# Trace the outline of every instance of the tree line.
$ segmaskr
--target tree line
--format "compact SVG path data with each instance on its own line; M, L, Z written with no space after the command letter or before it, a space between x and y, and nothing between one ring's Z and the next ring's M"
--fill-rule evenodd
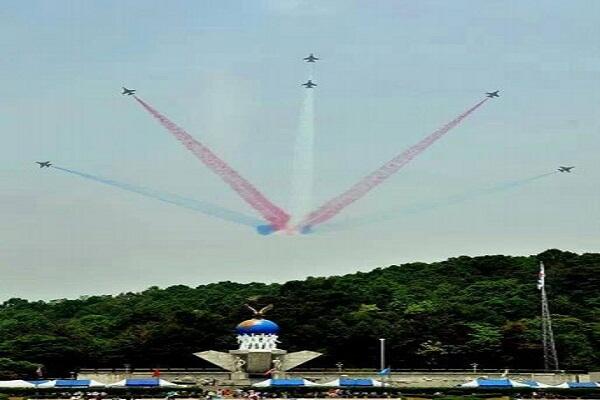
M211 349L226 351L236 347L234 326L250 316L243 303L259 306L273 303L276 307L266 316L281 326L281 347L291 351L307 349L322 352L323 356L311 362L311 367L334 367L338 361L346 367L377 368L379 338L387 338L387 357L392 368L468 368L473 362L484 368L540 369L543 365L541 341L540 298L536 285L539 260L546 264L546 284L561 369L600 369L600 253L579 254L549 249L537 256L517 257L499 255L475 257L462 256L439 262L396 265L342 276L318 277L273 284L223 282L191 287L179 285L163 289L152 287L141 292L48 301L30 301L14 297L0 305L0 379L32 376L39 365L44 365L49 375L63 375L83 367L123 367L126 363L134 367L208 367L191 353Z

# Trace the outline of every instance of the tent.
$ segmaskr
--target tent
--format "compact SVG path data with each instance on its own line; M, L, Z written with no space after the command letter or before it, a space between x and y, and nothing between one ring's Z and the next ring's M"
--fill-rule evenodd
M36 387L34 384L23 380L9 380L7 381L0 381L0 388L32 388Z
M104 387L104 384L93 380L88 380L66 379L60 379L56 380L52 380L42 383L37 386L39 388L65 388L63 389L72 388L85 388Z
M506 378L495 379L491 379L477 378L477 379L470 381L458 386L465 388L475 388L490 389L509 388L530 387L528 384L519 382Z
M269 379L253 384L253 387L298 387L305 386L303 387L314 386L320 386L316 383L302 378L293 378L291 379Z
M353 378L342 377L330 382L324 383L320 386L339 387L383 387L384 383L371 378L359 378L351 379Z
M39 379L37 380L30 380L26 381L36 386L45 383L49 381L45 379Z
M526 380L522 382L532 388L536 388L540 389L552 387L551 385L545 384L537 381L531 380Z
M598 383L594 382L567 382L557 385L551 387L555 388L574 389L595 388L599 388L600 386Z
M175 384L171 382L161 379L157 378L134 378L130 379L125 379L106 386L115 387L131 388L136 387L144 388L155 387L180 387L180 385Z

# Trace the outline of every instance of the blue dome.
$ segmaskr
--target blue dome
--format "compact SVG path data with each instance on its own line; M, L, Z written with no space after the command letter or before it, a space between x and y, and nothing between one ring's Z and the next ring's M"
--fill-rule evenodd
M239 334L277 334L279 331L279 326L272 321L264 319L251 319L241 322L236 328L236 332Z

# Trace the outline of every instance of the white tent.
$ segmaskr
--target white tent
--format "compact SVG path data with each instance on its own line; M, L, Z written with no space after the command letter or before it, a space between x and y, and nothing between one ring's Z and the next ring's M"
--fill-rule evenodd
M534 388L538 388L540 389L552 387L551 385L545 384L537 381L531 380L527 380L522 382L522 383L527 384L529 387Z
M568 383L565 382L560 384L556 385L551 386L554 388L561 388L568 389L569 387Z
M382 382L371 378L356 378L354 379L342 377L344 378L339 378L333 381L327 382L319 385L321 386L336 387L382 387L386 385Z
M124 379L115 383L106 386L113 387L124 387L122 388L145 387L180 387L182 386L162 379L156 378L134 378L130 379Z
M301 386L305 387L312 386L320 386L316 383L302 378L294 378L290 379L269 379L256 383L251 386L256 387L297 387Z
M22 380L10 380L6 381L0 381L0 388L32 388L36 387L35 385L29 382Z
M106 385L100 382L92 380L86 380L64 379L57 380L51 380L40 384L36 386L39 388L94 388L105 387Z
M460 385L458 386L465 388L488 388L492 389L505 388L531 387L530 385L516 381L507 378L495 379L490 379L478 378Z
M594 382L566 382L561 384L552 386L554 388L575 389L597 388L599 388L600 386L598 383Z

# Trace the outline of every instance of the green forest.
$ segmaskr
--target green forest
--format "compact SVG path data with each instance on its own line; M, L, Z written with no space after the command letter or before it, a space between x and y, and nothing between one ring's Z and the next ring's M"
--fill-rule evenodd
M600 369L600 253L577 254L556 250L548 250L536 256L516 257L499 255L475 257L462 256L439 262L396 265L342 276L316 277L274 284L221 282L194 287L179 285L161 289L153 286L142 292L47 301L32 301L16 298L5 301L0 308L0 374L3 379L30 376L41 363L52 376L85 367L123 367L124 363L135 367L209 367L191 353L203 350L227 350L236 347L234 328L241 321L250 317L244 303L260 306L273 303L276 307L266 316L280 325L281 347L289 351L308 349L323 352L323 356L311 362L310 367L333 367L340 361L347 367L377 368L379 338L387 338L387 356L392 368L468 368L474 361L482 368L541 369L543 365L541 343L540 294L536 287L539 260L546 264L546 282L561 369Z

